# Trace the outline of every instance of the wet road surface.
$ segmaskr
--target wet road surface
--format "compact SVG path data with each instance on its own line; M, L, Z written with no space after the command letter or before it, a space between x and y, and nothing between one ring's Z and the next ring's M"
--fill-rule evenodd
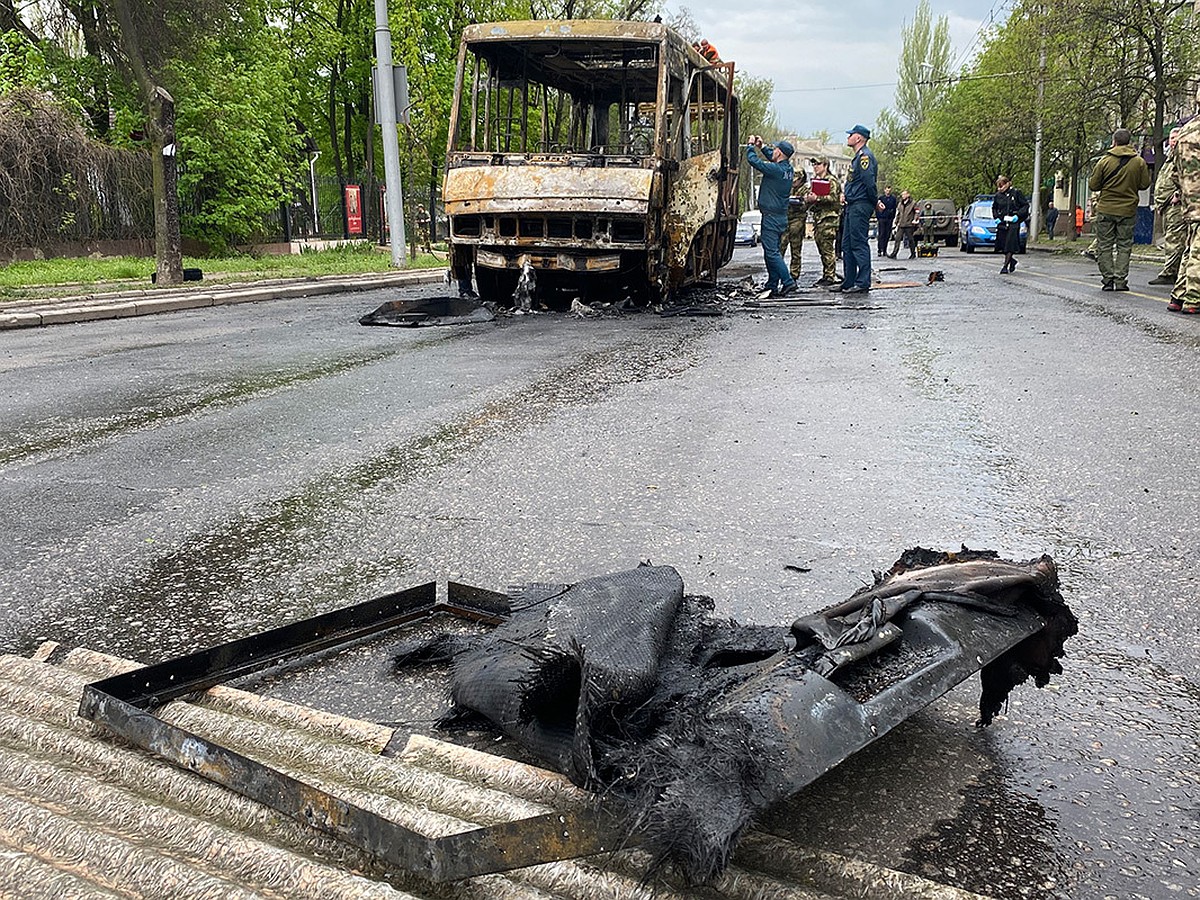
M888 262L883 279L924 282L931 269L945 272L942 284L875 292L857 305L743 311L721 318L527 316L450 330L363 328L355 320L393 294L364 294L240 306L3 334L0 355L0 650L28 652L43 638L152 661L438 577L496 588L523 581L570 580L651 561L679 568L689 591L713 596L720 612L746 621L783 622L847 596L910 545L992 547L1011 559L1053 554L1080 626L1061 675L1045 690L1022 686L992 728L975 730L977 681L962 686L845 764L771 817L771 827L828 847L1001 898L1200 898L1200 638L1196 367L1200 322L1165 312L1166 290L1144 286L1156 269L1134 268L1131 294L1101 293L1092 263L1031 253L1009 278L991 256L943 250L940 259ZM411 715L395 698L385 658L359 651L337 675L289 689L316 705L387 721ZM761 251L745 249L728 275L761 270Z

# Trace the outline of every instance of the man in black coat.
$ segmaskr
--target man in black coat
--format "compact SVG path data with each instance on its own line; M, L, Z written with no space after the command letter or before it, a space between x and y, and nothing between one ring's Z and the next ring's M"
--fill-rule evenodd
M887 185L884 189L884 193L878 200L876 207L876 214L878 230L877 255L882 256L887 255L887 247L891 237L897 206L897 198L893 195L891 186Z
M1013 186L1011 178L1006 175L1002 175L997 178L992 210L997 223L995 252L1004 254L1005 258L1000 274L1011 274L1017 266L1015 256L1021 250L1020 230L1021 224L1028 222L1029 212L1029 203L1024 194Z

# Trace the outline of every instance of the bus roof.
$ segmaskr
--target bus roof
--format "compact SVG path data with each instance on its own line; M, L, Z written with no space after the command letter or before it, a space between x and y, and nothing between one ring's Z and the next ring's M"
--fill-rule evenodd
M470 43L492 40L533 39L561 40L566 39L581 39L642 40L656 43L671 35L683 44L682 38L667 26L659 23L623 20L513 20L471 25L463 29L463 39Z

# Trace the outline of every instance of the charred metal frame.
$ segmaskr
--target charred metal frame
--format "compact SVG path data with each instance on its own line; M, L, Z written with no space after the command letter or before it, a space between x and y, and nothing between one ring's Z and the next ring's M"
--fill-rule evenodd
M522 266L568 273L621 273L635 289L661 294L690 284L715 282L717 270L731 258L735 231L738 134L733 62L710 63L673 31L661 24L611 21L509 22L472 25L463 30L449 124L444 197L450 227L451 269L458 281L469 283L472 270L484 298L506 303ZM547 131L550 90L571 98L566 147L551 141ZM635 147L632 122L653 116L652 141ZM541 102L541 139L529 141L530 97ZM601 71L620 73L600 94L588 76ZM589 52L609 54L595 71L587 69ZM608 109L617 107L616 134L609 135ZM500 109L503 92L508 91L508 110ZM520 89L520 111L513 110ZM637 87L629 87L636 68ZM540 95L530 93L531 78Z
M629 836L616 828L614 816L602 809L547 814L432 839L157 717L152 711L165 703L300 657L357 643L432 616L446 614L494 625L506 619L509 611L507 595L449 582L446 601L437 600L437 584L432 582L86 685L79 714L147 751L402 868L439 883L551 861L588 855L631 844Z

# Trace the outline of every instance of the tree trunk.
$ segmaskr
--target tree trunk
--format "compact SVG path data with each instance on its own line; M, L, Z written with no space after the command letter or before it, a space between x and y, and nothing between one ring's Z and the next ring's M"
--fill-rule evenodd
M0 0L0 33L11 31L16 31L20 33L33 43L37 43L39 39L37 35L27 27L15 10L14 0Z
M86 54L91 63L89 76L91 91L90 101L85 107L88 117L97 136L103 138L108 135L110 124L110 93L106 73L107 69L101 44L99 12L95 0L78 0L66 5L79 24Z
M173 98L163 87L157 87L150 105L151 119L151 158L153 175L155 215L156 281L159 285L183 283L179 206L177 191L178 169L175 138L175 111Z
M156 78L149 70L141 50L142 44L129 4L130 0L108 0L117 20L124 55L140 89L149 118L147 125L151 143L151 157L155 218L156 269L158 285L182 283L182 262L177 180L174 101L170 94L156 82Z

